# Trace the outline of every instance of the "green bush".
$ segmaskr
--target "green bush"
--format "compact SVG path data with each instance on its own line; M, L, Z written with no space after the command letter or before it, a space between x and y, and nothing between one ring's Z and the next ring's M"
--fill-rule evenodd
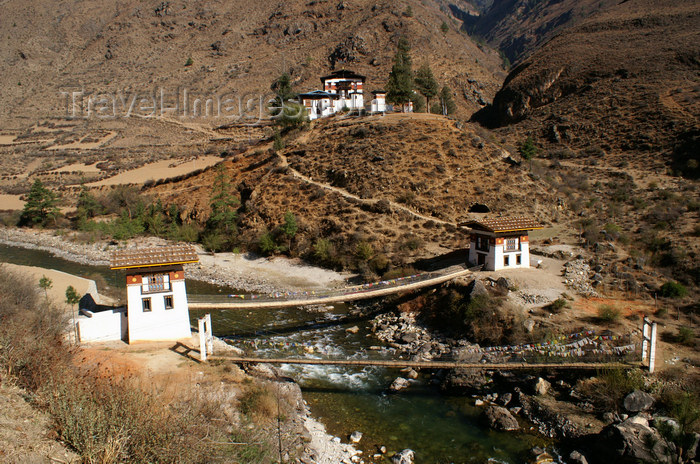
M560 297L549 304L549 309L553 312L557 312L564 308L568 306L568 302L563 298Z
M608 404L609 407L618 408L625 396L635 390L643 389L644 385L644 377L643 372L639 369L632 369L628 370L618 369L604 369L599 373L598 378L601 381L597 388L599 395L604 398L603 402Z
M676 338L677 343L689 346L695 346L695 334L692 328L685 326L680 326Z
M685 286L677 282L672 281L668 281L661 286L660 293L662 297L671 298L682 298L686 296L688 292Z
M374 250L371 244L365 241L362 241L356 244L356 257L362 261L367 261L371 259L374 255Z
M616 323L619 321L621 314L620 310L609 305L602 305L598 307L598 317L601 322L608 323Z

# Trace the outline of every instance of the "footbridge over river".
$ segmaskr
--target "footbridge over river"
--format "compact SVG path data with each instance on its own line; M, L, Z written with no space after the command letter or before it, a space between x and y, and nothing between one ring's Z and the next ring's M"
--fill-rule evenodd
M360 285L320 291L277 292L272 294L220 295L188 295L190 309L198 310L221 309L277 308L338 303L382 297L416 290L441 284L459 277L467 275L480 268L467 268L460 265L451 267L435 272L430 272Z

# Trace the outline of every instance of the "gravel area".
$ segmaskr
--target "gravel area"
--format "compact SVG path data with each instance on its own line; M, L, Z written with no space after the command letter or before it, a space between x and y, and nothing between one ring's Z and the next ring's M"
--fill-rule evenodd
M271 258L263 258L248 254L220 253L213 255L204 251L200 246L196 245L200 260L198 264L186 265L187 274L189 278L219 285L223 285L246 291L257 292L294 291L302 289L321 289L345 286L345 279L351 275L306 265L299 260L279 257ZM120 249L159 246L168 244L168 240L152 237L143 237L126 242L104 241L92 243L84 243L76 241L76 234L71 232L59 234L52 230L43 230L12 228L0 228L0 244L46 251L64 259L83 264L102 266L108 266L111 252Z

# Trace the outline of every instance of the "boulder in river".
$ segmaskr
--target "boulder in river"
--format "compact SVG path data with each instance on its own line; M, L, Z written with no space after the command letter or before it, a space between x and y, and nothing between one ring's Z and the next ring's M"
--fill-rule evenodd
M391 460L392 464L413 464L415 458L415 454L413 450L409 449L404 449L393 456Z
M631 418L617 424L613 424L606 427L601 431L594 443L594 452L606 462L611 462L612 459L619 458L627 459L631 462L658 463L670 463L674 450L669 449L670 444L663 440L657 431L638 420Z
M588 464L588 462L585 456L583 455L578 451L572 451L569 456L569 458L567 462L570 464Z
M653 396L647 393L640 390L636 390L626 396L623 402L625 409L630 412L638 412L647 410L653 405L654 401Z
M551 384L546 380L540 377L537 381L535 385L535 392L539 395L544 395L548 393L551 387Z
M363 436L362 432L356 431L354 431L349 437L350 442L355 444L360 442Z
M389 388L389 391L393 392L397 392L402 390L406 388L410 385L410 381L408 379L401 377L397 377L392 383Z
M499 406L491 405L485 409L485 415L491 428L498 430L507 431L519 430L519 425L517 419L505 408Z

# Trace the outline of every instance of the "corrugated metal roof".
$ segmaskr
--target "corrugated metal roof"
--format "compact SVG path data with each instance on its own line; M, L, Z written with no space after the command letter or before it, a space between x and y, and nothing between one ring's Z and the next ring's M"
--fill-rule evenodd
M528 217L498 217L496 218L489 218L464 222L459 224L461 226L468 227L474 229L481 229L493 232L501 232L525 230L541 229L543 226L533 219Z
M122 269L177 264L191 263L199 261L197 253L192 245L183 244L177 245L137 249L119 250L112 253L110 265L111 269Z

